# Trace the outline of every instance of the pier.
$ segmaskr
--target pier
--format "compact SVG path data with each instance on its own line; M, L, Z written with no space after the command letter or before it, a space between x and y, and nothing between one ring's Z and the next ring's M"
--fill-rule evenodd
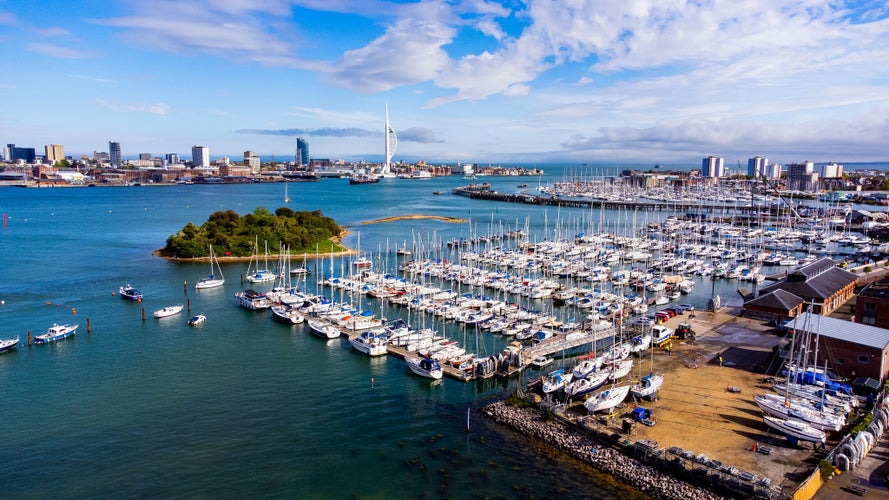
M653 211L683 211L692 210L702 212L712 212L722 211L727 208L738 209L750 207L733 206L729 207L723 204L709 204L678 202L651 201L647 202L629 201L566 199L557 197L523 194L500 193L483 187L475 186L466 186L452 189L453 194L474 199L547 206L553 206L581 208L603 207L609 209L639 209Z
M576 333L556 336L546 341L535 344L529 347L525 347L522 352L527 364L534 359L541 356L546 356L557 352L564 351L579 347L585 344L593 344L600 340L615 336L615 331L614 326L580 335Z

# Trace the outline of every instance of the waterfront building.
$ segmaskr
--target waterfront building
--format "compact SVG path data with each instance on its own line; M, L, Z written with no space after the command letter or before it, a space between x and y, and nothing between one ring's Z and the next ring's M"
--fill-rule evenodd
M297 147L297 151L296 158L297 166L305 166L309 165L310 158L309 153L309 145L306 139L302 137L297 137L296 141Z
M703 177L716 178L720 178L724 176L724 158L713 156L712 155L703 159L701 172Z
M180 163L180 159L178 154L176 153L167 153L165 156L165 162L168 164L178 164Z
M827 164L821 165L819 168L819 174L820 178L837 178L842 177L843 173L843 165L840 165L835 162L832 162Z
M113 141L109 141L109 153L110 163L113 168L117 168L121 166L121 159L122 161L121 152L121 147L119 142Z
M818 180L818 173L814 171L814 162L808 161L798 163L791 163L787 165L787 170L788 174L787 181L787 187L792 190L809 191L816 189Z
M799 345L798 352L814 353L818 352L822 353L818 360L810 359L800 360L812 367L816 362L823 367L824 361L824 353L828 353L830 364L827 368L841 378L852 379L858 377L868 377L882 382L889 373L889 330L870 325L855 323L837 318L805 312L797 318L786 322L784 326L794 331L795 337L809 339L809 345ZM796 335L799 333L808 333L811 335Z
M31 164L36 160L36 152L34 148L30 148L18 147L14 144L7 144L6 155L7 161L11 163L22 162L22 163Z
M854 322L884 328L889 328L889 278L883 278L883 279L870 283L861 290L856 300Z
M759 292L746 297L743 307L744 314L774 318L793 318L801 313L805 304L810 305L814 313L828 315L854 296L854 290L858 277L853 273L838 267L832 259L825 257L788 274L784 280L762 288Z
M250 173L255 174L259 174L261 167L260 157L252 151L249 150L244 152L244 165L250 168Z
M748 169L747 176L755 179L766 175L766 168L768 164L768 159L760 156L756 156L748 159Z
M151 154L149 153L140 153L139 156L139 160L151 160Z
M205 146L195 145L192 148L192 168L207 167L211 166L210 161L209 148Z

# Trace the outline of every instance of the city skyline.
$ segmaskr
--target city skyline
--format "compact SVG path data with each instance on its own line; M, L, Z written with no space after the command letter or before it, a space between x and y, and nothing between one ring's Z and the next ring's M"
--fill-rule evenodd
M400 145L393 161L423 159L446 162L625 162L699 165L709 155L725 158L727 168L758 154L778 163L808 160L824 162L886 161L889 135L889 9L880 3L810 4L787 0L726 5L709 2L588 2L571 6L550 2L411 2L276 0L93 3L14 0L0 3L5 56L16 64L0 78L0 97L5 103L0 142L41 149L59 143L70 156L102 151L112 140L121 144L125 158L144 153L185 155L194 144L204 144L213 155L236 158L246 150L293 159L298 135L306 138L315 157L380 162L384 156L384 111L386 106Z

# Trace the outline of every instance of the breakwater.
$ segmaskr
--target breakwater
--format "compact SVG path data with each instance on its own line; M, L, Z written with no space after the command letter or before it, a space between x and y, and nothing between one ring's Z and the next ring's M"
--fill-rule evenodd
M484 407L483 413L496 422L534 439L540 440L576 458L653 497L681 500L692 498L699 499L748 498L753 492L751 487L744 488L730 482L715 482L710 477L707 483L727 495L722 496L707 489L682 480L678 476L660 469L672 467L682 472L686 471L681 459L663 461L655 443L633 443L614 434L606 436L599 442L586 432L580 432L569 423L558 418L547 419L537 408L511 406L501 400ZM754 492L761 497L781 497L780 492L772 490ZM641 457L650 463L644 463L635 457Z

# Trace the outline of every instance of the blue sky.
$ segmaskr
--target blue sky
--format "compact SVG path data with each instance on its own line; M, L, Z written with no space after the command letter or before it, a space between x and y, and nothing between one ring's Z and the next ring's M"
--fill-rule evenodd
M53 143L63 144L68 155L108 150L108 140L120 141L124 155L177 153L187 158L193 144L208 145L213 158L226 154L238 160L245 149L292 159L296 134L308 138L312 157L379 161L383 154L383 123L386 104L400 143L394 159L490 163L609 162L700 165L700 158L712 154L725 157L727 166L758 154L776 161L884 161L889 159L889 7L881 1L746 0L742 2L665 0L601 1L442 0L434 1L325 0L83 1L0 0L0 54L5 63L0 78L0 142L38 148Z

